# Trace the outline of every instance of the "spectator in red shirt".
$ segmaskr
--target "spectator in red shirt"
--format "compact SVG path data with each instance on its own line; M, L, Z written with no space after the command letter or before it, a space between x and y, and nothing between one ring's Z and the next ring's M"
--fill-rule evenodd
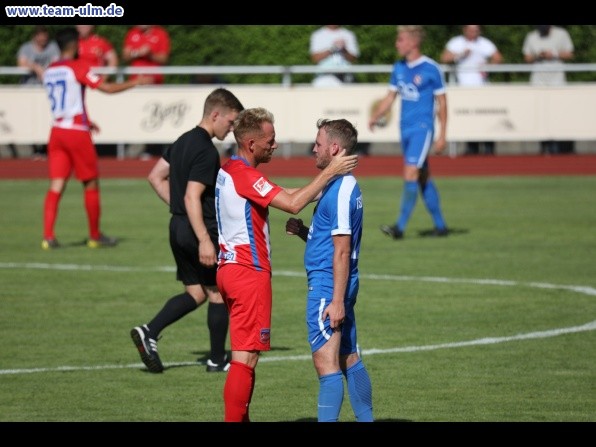
M163 27L156 25L136 25L129 30L125 37L122 56L124 61L132 67L156 67L168 64L170 53L170 38L169 34ZM161 74L151 74L154 84L164 84L164 76ZM133 78L137 75L130 75Z
M163 27L156 25L136 25L129 29L124 40L122 55L123 60L131 67L158 67L168 64L170 53L170 37L168 32ZM142 159L149 159L152 157L160 157L166 145L153 143L144 145L143 151L138 157ZM145 74L151 78L153 84L164 84L164 77L162 74ZM133 74L129 79L133 79L139 75Z
M94 32L96 26L92 25L76 25L79 36L78 58L89 62L92 67L111 67L116 68L119 62L117 53L110 41ZM108 77L107 75L101 75L104 79Z
M104 67L117 68L119 63L118 55L111 42L95 32L95 25L76 25L76 29L79 37L78 46L78 59L88 62L91 67ZM117 153L117 144L96 144L96 149L99 156L109 155L114 157ZM111 75L103 74L98 74L105 82Z

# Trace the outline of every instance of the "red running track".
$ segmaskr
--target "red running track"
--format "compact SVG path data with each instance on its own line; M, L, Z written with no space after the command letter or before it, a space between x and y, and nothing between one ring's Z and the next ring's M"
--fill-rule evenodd
M547 156L537 155L487 156L463 156L452 158L445 156L431 156L430 161L431 171L434 176L467 176L582 175L596 175L596 154L564 154ZM147 176L157 159L155 158L147 160L129 159L120 160L115 158L104 157L99 160L101 178L142 178ZM267 176L294 177L313 177L317 172L313 158L306 156L287 159L274 157L270 163L259 165L259 169ZM1 159L0 164L0 179L42 179L47 177L47 162L28 159ZM354 172L358 176L401 176L402 168L402 156L368 156L360 158L358 166Z

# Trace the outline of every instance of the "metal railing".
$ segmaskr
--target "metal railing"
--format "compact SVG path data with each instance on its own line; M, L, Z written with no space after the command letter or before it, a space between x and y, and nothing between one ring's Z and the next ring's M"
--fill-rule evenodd
M360 73L369 74L390 74L394 65L355 65L343 67L320 67L313 65L294 65L290 66L278 65L251 65L249 66L178 66L142 67L94 68L93 71L99 74L115 75L120 80L130 74L196 75L253 75L258 74L279 75L281 85L286 86L293 86L293 76L303 74L324 74L329 73L356 74ZM560 66L529 64L488 64L482 67L482 71L489 73L530 73L534 71L563 71L567 73L576 72L591 72L596 73L596 63L566 63ZM0 66L0 75L26 75L30 73L26 68ZM454 83L456 69L454 65L443 65L441 67L445 73L447 82Z

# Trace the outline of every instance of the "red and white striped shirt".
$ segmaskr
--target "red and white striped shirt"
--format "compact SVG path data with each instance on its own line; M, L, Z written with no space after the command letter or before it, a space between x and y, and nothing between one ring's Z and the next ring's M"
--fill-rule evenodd
M220 170L218 176L216 184L216 215L218 224L220 252L219 257L219 266L230 263L245 265L259 271L263 270L271 272L271 252L268 217L269 212L268 207L272 200L283 188L271 182L256 169L250 166L247 161L234 155Z

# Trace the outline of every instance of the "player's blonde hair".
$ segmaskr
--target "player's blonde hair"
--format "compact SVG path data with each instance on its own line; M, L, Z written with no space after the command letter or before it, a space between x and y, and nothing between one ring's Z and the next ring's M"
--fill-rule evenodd
M404 32L408 33L417 39L420 43L424 40L425 36L425 32L423 27L420 25L398 25L397 28L397 32Z
M247 134L254 134L258 135L262 133L262 123L267 122L274 124L274 117L271 112L263 108L258 107L256 108L251 108L241 111L235 121L233 127L234 127L233 132L236 140L241 147L241 142Z

